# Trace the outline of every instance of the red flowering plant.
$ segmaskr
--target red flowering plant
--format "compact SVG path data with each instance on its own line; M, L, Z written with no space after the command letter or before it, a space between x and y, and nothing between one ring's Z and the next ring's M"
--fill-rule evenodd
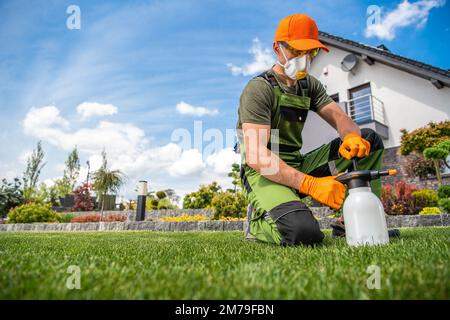
M74 211L90 211L94 209L94 204L91 196L92 184L87 183L83 183L82 185L78 187L73 191L74 197L74 205L72 209Z
M400 180L400 181L395 182L394 186L387 184L382 187L381 199L386 213L392 215L409 215L416 214L422 209L416 206L411 193L419 189L413 184L409 184L404 181Z

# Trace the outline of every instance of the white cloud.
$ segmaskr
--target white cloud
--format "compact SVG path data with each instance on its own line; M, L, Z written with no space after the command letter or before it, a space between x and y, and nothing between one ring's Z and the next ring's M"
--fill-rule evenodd
M410 3L408 0L405 0L398 5L395 9L385 14L384 16L378 24L369 24L365 30L365 37L377 37L381 39L393 40L395 37L396 30L403 27L414 25L418 28L425 26L431 9L443 6L445 4L445 0L422 0Z
M246 76L250 75L254 75L268 69L275 63L275 59L272 55L271 50L262 47L262 45L258 38L254 38L252 46L249 51L253 56L253 61L242 66L241 67L233 65L231 62L227 64L233 75L242 75Z
M130 123L116 123L104 121L99 122L95 128L82 128L72 132L63 129L68 128L68 121L63 118L59 115L59 110L54 106L50 106L39 108L32 108L27 114L23 122L23 126L25 133L36 138L46 141L65 150L70 150L76 145L80 151L90 153L97 152L105 147L113 155L117 155L139 147L148 143L144 131Z
M213 116L218 114L219 113L217 109L215 109L211 110L204 107L196 107L184 102L183 100L176 105L176 109L180 114L187 115L192 115L200 117L206 115L208 115Z
M82 120L86 120L87 119L95 116L99 116L112 115L117 113L119 109L115 106L111 104L103 104L92 102L83 102L82 104L78 105L76 109L78 114L81 116Z
M206 158L206 164L212 168L215 173L226 174L231 171L232 163L240 163L240 155L234 152L232 148L225 148L216 153L211 155Z
M196 190L199 184L217 181L225 188L230 185L231 179L226 175L231 169L231 164L239 161L239 155L235 154L230 148L220 150L213 154L204 157L198 149L184 149L173 142L162 146L149 147L149 140L144 131L130 123L117 123L102 121L92 128L75 128L69 129L60 123L68 123L65 119L61 117L57 108L53 107L31 108L23 122L23 127L26 134L40 139L53 145L62 150L70 151L76 145L80 153L81 165L78 183L85 182L88 168L84 159L89 159L91 174L100 167L102 159L100 154L104 147L107 153L109 166L113 169L119 169L126 175L127 183L122 189L126 195L134 198L135 194L134 189L136 181L143 179L148 180L152 189L173 188L178 194ZM48 170L53 169L54 176L62 174L61 162L56 162L53 167L47 166ZM25 159L29 151L25 151L21 157ZM39 121L30 121L35 118L39 118ZM48 183L50 177L44 177Z
M180 158L175 161L168 169L171 176L178 176L191 175L199 172L206 167L202 158L202 154L196 149L190 149L182 152Z
M33 134L33 131L37 128L43 128L53 126L60 128L65 128L69 127L69 122L60 116L59 109L54 106L43 106L45 107L38 108L32 107L24 119L23 124L25 129L25 133L29 134Z

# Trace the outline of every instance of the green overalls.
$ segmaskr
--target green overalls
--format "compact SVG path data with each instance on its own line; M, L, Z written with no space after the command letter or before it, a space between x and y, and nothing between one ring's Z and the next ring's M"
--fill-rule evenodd
M271 129L278 129L278 142L273 141L275 137L272 133L268 148L272 150L277 143L278 156L289 165L304 173L314 176L328 176L343 172L352 165L352 161L341 157L338 152L341 141L339 137L324 145L303 155L299 152L302 146L302 138L301 134L310 108L311 100L309 96L307 78L299 80L300 92L296 95L284 92L273 75L266 72L258 76L263 78L272 85L274 96L274 104L271 111ZM241 178L244 192L252 208L250 227L250 234L262 241L278 244L283 244L287 237L286 225L293 221L301 210L310 210L299 201L306 196L295 189L274 182L264 177L245 163L245 149L241 135L239 142L239 147L241 155ZM382 165L384 149L382 139L372 129L361 129L362 136L371 143L370 155L358 161L358 170L368 169L373 170L380 170ZM372 191L380 197L381 189L381 181L378 179L371 182ZM310 213L313 223L317 223ZM287 217L291 220L281 221Z

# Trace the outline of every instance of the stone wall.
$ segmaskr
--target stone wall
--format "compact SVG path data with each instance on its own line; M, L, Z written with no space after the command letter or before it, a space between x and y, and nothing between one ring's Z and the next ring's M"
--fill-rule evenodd
M147 219L158 219L162 217L175 217L180 216L184 214L193 216L200 214L205 216L211 219L213 215L213 209L180 209L172 210L168 209L166 210L147 210L145 217ZM323 206L324 207L312 207L310 208L316 217L325 217L328 215L333 214L333 210L327 207ZM135 221L136 213L135 211L104 211L104 215L115 214L121 214L127 216L127 221ZM87 211L85 212L67 212L65 213L73 214L77 216L82 215L95 215L99 214L99 211Z
M397 175L395 176L383 177L382 179L383 183L387 183L394 184L396 181L401 180L417 185L420 189L424 189L424 188L436 190L438 189L438 182L436 177L430 175L427 179L413 178L408 176L405 169L406 161L406 157L400 154L400 147L394 147L385 149L384 156L384 169L397 169ZM450 174L446 174L442 176L443 180L443 184L450 184Z
M174 222L162 221L149 221L107 222L77 223L39 223L17 224L0 224L0 231L39 231L43 232L56 231L114 231L137 230L160 231L244 231L247 227L247 221L226 221L211 220L207 221ZM386 216L387 224L389 228L400 227L443 226L450 226L450 216L445 214L443 215L424 215ZM318 220L321 229L329 229L331 222L335 220L331 218L323 218Z

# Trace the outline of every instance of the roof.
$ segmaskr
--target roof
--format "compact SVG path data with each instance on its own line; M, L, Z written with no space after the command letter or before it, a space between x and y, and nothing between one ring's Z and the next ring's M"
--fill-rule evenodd
M444 86L450 87L450 71L398 55L392 53L384 46L373 47L340 37L336 36L320 31L319 36L320 41L328 45L336 47L362 56L364 60L370 64L374 61L379 62L431 81L438 89L442 88Z

